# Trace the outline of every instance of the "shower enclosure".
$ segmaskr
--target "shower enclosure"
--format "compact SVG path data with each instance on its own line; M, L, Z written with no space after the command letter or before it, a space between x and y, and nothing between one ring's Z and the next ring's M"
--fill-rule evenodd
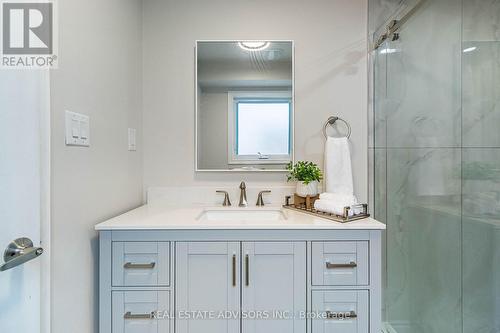
M387 224L385 254L384 330L391 333L500 333L500 0L369 0L369 26L372 43L379 41L379 47L371 52L371 107L369 112L370 128L370 205L375 218Z

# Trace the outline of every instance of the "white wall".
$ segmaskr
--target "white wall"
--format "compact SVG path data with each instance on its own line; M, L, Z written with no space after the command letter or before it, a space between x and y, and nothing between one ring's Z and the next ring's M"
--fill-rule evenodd
M194 50L195 40L212 39L272 39L295 40L296 65L295 146L296 158L300 160L311 160L322 165L323 145L322 127L329 115L340 115L352 124L353 159L355 178L355 190L361 200L367 201L367 123L367 0L314 0L310 1L218 0L209 1L191 0L148 0L143 2L143 111L144 139L144 186L217 185L223 183L235 185L242 179L252 182L280 185L286 180L283 174L241 174L194 173L194 96L195 92L194 75Z
M199 96L199 109L200 111L198 120L199 132L199 163L200 168L205 169L226 169L229 167L228 162L228 94L226 90L223 92L202 92Z
M98 293L98 243L97 234L93 229L95 224L119 213L133 208L142 203L142 145L139 139L137 152L127 152L127 127L137 128L140 138L142 125L141 114L141 37L142 31L141 2L136 0L66 0L58 2L60 23L59 68L51 72L52 155L52 306L52 333L82 333L97 332ZM64 109L90 115L91 148L68 147L64 145Z

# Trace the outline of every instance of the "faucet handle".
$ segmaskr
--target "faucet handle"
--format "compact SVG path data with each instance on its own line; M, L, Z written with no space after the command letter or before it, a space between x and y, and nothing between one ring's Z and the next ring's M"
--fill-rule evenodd
M264 190L259 192L257 201L256 206L264 206L263 195L265 193L271 193L271 190Z
M216 193L219 193L224 194L224 200L222 205L225 206L231 206L231 201L230 203L229 195L227 191L217 190Z

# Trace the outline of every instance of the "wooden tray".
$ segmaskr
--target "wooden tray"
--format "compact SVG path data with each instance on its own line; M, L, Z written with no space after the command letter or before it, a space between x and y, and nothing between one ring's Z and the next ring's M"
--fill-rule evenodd
M293 199L294 205L295 205L303 207L305 204L305 208L307 209L311 209L314 208L314 202L319 199L319 194L314 196L311 196L309 195L305 197L301 196L297 194L294 194L294 201Z
M318 217L334 221L336 222L345 223L366 218L370 216L368 213L368 205L366 204L355 205L363 208L363 212L359 214L348 216L348 213L351 207L344 207L344 215L339 215L323 212L318 211L313 208L307 208L303 205L296 206L293 204L287 204L283 206L284 208L304 213Z

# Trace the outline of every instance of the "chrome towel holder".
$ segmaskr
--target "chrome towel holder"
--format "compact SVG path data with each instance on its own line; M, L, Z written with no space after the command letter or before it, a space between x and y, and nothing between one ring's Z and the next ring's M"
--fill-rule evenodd
M338 121L339 121L343 122L346 126L348 131L346 137L349 138L350 138L351 134L351 127L349 123L343 119L339 117L335 116L330 116L332 117L329 117L323 128L323 134L326 140L327 137L328 139L327 128L329 125L332 126Z

